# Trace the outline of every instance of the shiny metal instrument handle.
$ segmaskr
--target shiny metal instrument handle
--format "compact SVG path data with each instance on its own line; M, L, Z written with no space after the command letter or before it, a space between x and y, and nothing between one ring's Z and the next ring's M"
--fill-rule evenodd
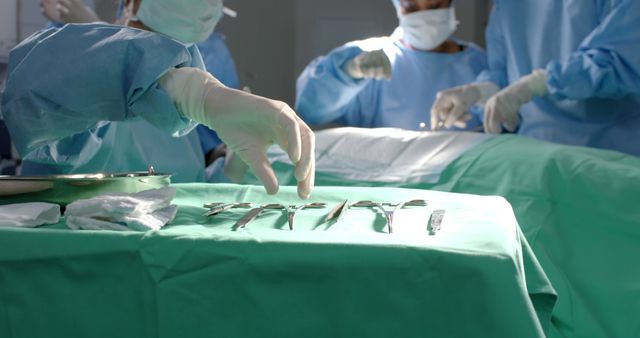
M237 202L233 203L226 204L222 203L217 203L205 204L205 207L210 205L210 209L206 214L205 212L204 216L212 216L227 210L234 208L248 208L252 206L252 203L242 202Z
M314 202L312 202L297 206L298 205L290 205L286 207L288 219L288 225L290 230L292 231L294 227L295 217L296 212L303 209L310 208L317 209L326 207L326 203Z
M237 231L237 230L245 228L247 224L254 220L264 209L263 207L258 207L252 209L245 214L242 218L235 223L232 229L232 230Z
M327 215L325 219L325 223L333 221L333 220L338 221L342 219L346 214L347 211L349 207L349 202L348 200L344 200L344 201L340 203L330 211Z

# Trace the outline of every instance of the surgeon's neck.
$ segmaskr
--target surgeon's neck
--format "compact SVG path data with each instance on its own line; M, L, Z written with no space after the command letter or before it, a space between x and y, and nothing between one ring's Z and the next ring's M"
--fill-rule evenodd
M141 21L137 20L136 21L132 20L130 20L127 25L130 27L144 30L151 31L153 30L148 27L149 26L144 25Z
M430 51L430 52L439 53L447 53L451 54L460 52L463 49L461 45L452 40L447 40L439 46L431 50Z
M452 54L460 52L464 50L464 47L452 40L447 40L437 47L433 49L429 50L424 50L413 47L412 45L405 41L401 40L404 45L414 50L422 51L426 51L436 53L445 53Z

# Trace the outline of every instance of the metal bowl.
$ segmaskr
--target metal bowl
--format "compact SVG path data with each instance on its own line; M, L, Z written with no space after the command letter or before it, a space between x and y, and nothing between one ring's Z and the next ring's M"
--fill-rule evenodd
M149 171L114 173L102 173L80 174L37 176L22 176L0 175L0 204L4 204L37 201L55 203L65 205L79 199L90 198L108 192L119 192L130 193L167 186L171 183L170 178L172 174L155 173L151 167Z

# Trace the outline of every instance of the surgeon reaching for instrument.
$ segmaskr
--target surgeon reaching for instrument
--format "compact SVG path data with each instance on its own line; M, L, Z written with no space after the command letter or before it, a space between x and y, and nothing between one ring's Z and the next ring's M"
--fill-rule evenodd
M393 0L399 20L399 26L390 37L373 38L349 43L311 62L298 78L296 109L305 121L311 124L333 123L359 127L395 127L413 130L421 129L421 123L428 125L430 108L438 91L472 81L479 73L487 68L486 54L474 44L450 38L458 23L450 0Z
M10 56L7 87L3 96L2 113L18 150L25 160L23 174L42 174L145 170L150 163L158 171L176 173L175 182L202 181L204 173L203 155L195 132L189 133L198 122L216 130L232 152L227 167L228 177L237 179L243 175L247 164L262 181L268 193L277 193L278 183L266 156L266 149L273 143L284 148L296 166L298 194L306 199L314 186L314 134L286 103L228 88L203 70L202 58L193 44L208 37L222 15L222 0L128 0L125 9L128 27L103 24L67 25L38 32L14 48Z
M553 0L530 0L518 1L496 0L487 31L487 44L490 69L479 76L476 83L462 86L441 92L432 108L432 128L440 123L447 127L459 123L470 105L487 99L484 115L484 128L487 133L499 133L504 130L535 138L566 144L611 149L640 156L640 59L640 1L632 0L563 1Z

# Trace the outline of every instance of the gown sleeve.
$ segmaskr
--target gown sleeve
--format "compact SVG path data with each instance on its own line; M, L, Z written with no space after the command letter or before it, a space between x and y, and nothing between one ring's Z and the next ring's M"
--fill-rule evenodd
M7 86L3 96L2 113L19 153L24 156L37 149L53 142L79 134L108 122L142 118L164 131L175 136L180 136L194 128L195 124L178 112L165 91L158 86L158 79L170 68L193 65L192 55L186 46L173 39L151 32L119 26L103 24L70 24L57 29L53 28L35 34L14 48L10 55Z
M582 42L577 50L564 60L553 60L547 66L548 79L547 83L550 93L562 99L584 99L592 97L618 99L630 94L640 96L640 2L635 0L610 1L605 8L601 22Z
M316 58L306 67L297 80L297 92L295 109L308 124L322 124L338 120L351 111L358 111L358 102L356 98L370 81L363 79L359 80L351 78L342 68L345 63L363 52L363 49L355 44L351 43L334 50L327 55Z
M504 38L502 32L501 32L499 16L502 15L499 6L494 5L491 14L488 25L486 29L486 37L488 64L488 69L481 72L477 78L477 82L492 82L502 89L509 84L508 81L506 65L507 61L506 56Z

